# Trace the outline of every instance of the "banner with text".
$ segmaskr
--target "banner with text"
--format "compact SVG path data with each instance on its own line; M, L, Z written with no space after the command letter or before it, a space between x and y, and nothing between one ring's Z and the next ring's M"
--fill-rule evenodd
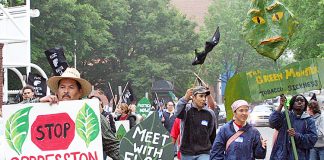
M244 99L250 102L254 102L276 97L282 94L289 94L291 95L308 91L312 90L321 89L324 82L324 59L309 59L304 61L292 63L288 65L277 71L273 70L258 70L246 72L242 72L235 75L229 80L225 90L226 108L228 110L230 110L230 105L236 100L240 99Z
M99 101L94 99L92 100L88 100L66 101L51 105L47 103L36 103L9 105L3 105L3 122L5 130L4 138L7 140L3 143L5 156L9 160L31 160L62 159L66 159L77 160L81 159L94 160L103 160L101 130L100 124Z
M145 120L134 127L128 132L126 134L122 139L120 146L120 155L123 160L140 160L138 159L147 160L169 160L173 159L174 152L173 149L173 143L171 142L171 138L169 133L162 124L157 112L153 112L150 116L145 119Z
M138 103L136 107L136 113L140 114L142 117L146 118L149 114L151 110L151 104L148 98L144 97L138 102Z

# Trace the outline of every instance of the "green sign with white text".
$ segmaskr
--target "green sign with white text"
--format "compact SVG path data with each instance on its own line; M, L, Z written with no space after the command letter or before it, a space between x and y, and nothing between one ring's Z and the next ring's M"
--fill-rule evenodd
M145 118L147 117L151 109L151 104L148 98L144 97L138 102L138 103L136 107L136 113L137 113L144 117Z

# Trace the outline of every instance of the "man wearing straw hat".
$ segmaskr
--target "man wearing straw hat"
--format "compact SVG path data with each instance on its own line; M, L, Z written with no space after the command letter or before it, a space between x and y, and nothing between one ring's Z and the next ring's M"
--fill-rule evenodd
M181 98L178 102L176 108L175 116L181 120L181 134L182 136L180 142L180 151L182 159L190 160L194 159L203 160L209 160L209 153L216 135L216 118L215 114L212 110L208 108L207 101L207 96L211 95L207 87L201 86L196 86L196 87L188 89L184 97ZM190 99L193 102L189 103Z
M55 95L46 96L40 99L40 102L50 102L50 104L57 103L60 101L79 100L89 95L92 89L90 84L87 80L80 78L80 73L74 68L67 68L64 73L60 76L54 76L48 79L47 84L51 90ZM115 137L106 119L101 115L100 119L101 121L102 140L103 144L103 151L110 157L115 160L119 159L119 141Z

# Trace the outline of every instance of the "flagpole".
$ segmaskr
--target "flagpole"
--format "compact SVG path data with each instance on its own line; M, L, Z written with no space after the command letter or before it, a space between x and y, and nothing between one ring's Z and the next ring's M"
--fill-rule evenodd
M121 94L121 98L120 96L118 104L120 104L122 100L122 97L128 85L129 81L128 80Z
M291 141L291 145L293 150L293 153L295 160L298 160L298 154L297 152L295 140L293 136L289 136ZM284 109L284 111L285 115L288 128L289 129L291 129L292 128L291 123L290 117L288 111L288 109L285 103L284 106L285 111ZM277 61L275 59L274 63L275 63L274 65L276 70L279 71L280 67L279 69L279 65Z
M112 90L110 82L108 82L108 85L112 95L112 100L113 98L114 105L116 105L116 102L114 100L115 97L114 96L113 90Z

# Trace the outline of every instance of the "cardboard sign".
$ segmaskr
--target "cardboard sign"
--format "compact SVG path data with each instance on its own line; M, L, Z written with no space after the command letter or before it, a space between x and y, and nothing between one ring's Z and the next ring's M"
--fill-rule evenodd
M36 103L9 105L3 105L3 127L5 130L4 136L6 140L2 143L6 159L11 160L30 160L61 159L72 159L103 160L101 130L100 124L99 101L95 99L89 100L64 101L51 105L47 103Z
M169 160L173 159L174 152L173 149L174 145L171 141L171 137L168 132L162 124L156 112L154 112L147 118L145 120L134 127L128 132L126 134L123 138L120 145L120 155L123 160Z
M138 103L136 107L136 113L137 113L144 117L145 118L147 117L150 112L151 108L151 104L148 98L145 97L141 99Z
M116 131L116 138L120 140L123 138L130 129L130 124L129 120L118 120L120 121L115 121Z

